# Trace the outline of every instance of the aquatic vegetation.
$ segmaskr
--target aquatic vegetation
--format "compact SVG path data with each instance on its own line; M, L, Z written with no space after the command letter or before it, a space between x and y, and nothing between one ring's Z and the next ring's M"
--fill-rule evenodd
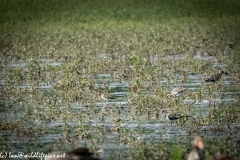
M74 0L66 1L49 1L37 0L33 2L25 0L1 0L0 5L0 110L0 152L9 151L13 153L37 151L47 153L59 150L69 151L77 147L87 147L94 153L100 149L100 159L186 159L191 149L192 136L202 135L206 144L205 148L207 156L218 152L238 158L240 154L239 145L240 139L239 135L240 119L239 101L240 87L240 70L239 61L240 39L239 2L235 0L229 1L205 0L200 2L189 0L177 1L157 0L149 1L111 1L107 0L97 1ZM215 83L205 83L204 78L215 73L221 70L229 74L221 74L221 80ZM183 85L188 90L180 96L169 96L172 89ZM180 118L171 125L162 112L177 113ZM114 99L102 99L103 92L112 95Z

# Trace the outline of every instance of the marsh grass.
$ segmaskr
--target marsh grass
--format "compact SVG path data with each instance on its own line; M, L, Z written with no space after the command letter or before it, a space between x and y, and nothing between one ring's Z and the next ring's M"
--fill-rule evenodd
M239 64L240 36L240 2L233 0L228 1L206 0L200 1L194 0L172 1L163 0L144 1L115 1L105 0L97 1L57 0L50 1L38 0L34 1L24 0L0 0L0 52L1 56L0 67L0 127L2 131L0 141L0 151L40 151L47 152L55 150L69 150L78 146L86 146L95 151L102 148L106 150L104 159L186 159L187 155L191 149L191 142L194 135L203 135L207 144L206 150L209 155L218 152L236 156L240 156L239 145L239 96L240 68ZM163 109L183 115L191 115L195 118L190 120L182 119L172 125L180 130L187 129L186 134L169 141L164 136L169 135L170 123L161 118ZM221 68L229 73L229 77L223 78L218 82L213 84L207 84L203 82L204 76L209 76L215 73ZM171 97L167 96L171 88L182 86L189 88L189 92L179 97ZM98 96L103 92L108 92L114 95L116 101L104 103ZM145 127L146 124L162 124L157 128ZM126 106L117 103L120 98L124 101L129 101ZM195 103L202 103L208 101L207 106L197 107ZM233 103L225 103L233 98ZM120 147L115 150L116 145ZM231 95L226 94L231 91Z

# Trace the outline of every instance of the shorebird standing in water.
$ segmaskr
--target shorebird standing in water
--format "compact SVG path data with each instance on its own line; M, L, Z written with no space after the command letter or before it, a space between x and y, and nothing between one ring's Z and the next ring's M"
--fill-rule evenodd
M171 96L177 96L188 90L187 88L174 88L171 92Z
M177 120L181 118L188 117L193 117L189 115L185 115L173 114L166 114L166 119L169 120Z
M221 79L221 78L223 74L227 75L228 73L221 70L219 70L219 73L215 74L208 78L203 79L206 81L204 82L215 82Z
M110 99L116 99L114 97L108 94L104 93L103 94L102 92L101 97L104 101L112 100Z
M162 109L162 112L166 119L171 121L176 120L183 118L188 118L189 117L194 118L192 116L188 115L183 115L175 113L168 114L167 112L168 111L164 109L163 111ZM172 122L171 123L172 125Z

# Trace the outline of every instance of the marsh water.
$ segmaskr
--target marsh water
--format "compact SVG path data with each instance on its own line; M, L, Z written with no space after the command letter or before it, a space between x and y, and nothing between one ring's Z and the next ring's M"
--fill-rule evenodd
M99 151L100 157L105 159L111 156L120 159L124 157L118 157L120 153L124 152L128 155L130 146L134 143L139 143L158 142L163 141L171 143L183 142L189 143L194 135L201 134L206 138L216 136L219 138L227 136L240 127L240 123L228 121L226 113L219 115L218 121L207 122L206 119L212 116L221 108L239 105L240 89L239 83L234 80L234 73L223 75L220 81L215 83L208 83L204 82L204 77L208 77L226 66L222 63L214 60L218 57L210 56L201 57L197 51L191 59L203 62L211 62L211 67L214 72L208 73L195 73L186 67L182 68L185 72L173 73L171 69L167 69L159 75L159 79L143 82L139 92L129 91L134 84L134 81L125 79L121 77L121 71L117 70L113 71L111 70L90 75L86 74L81 74L81 79L92 84L93 92L87 90L77 98L71 97L67 94L61 92L61 79L50 80L47 82L40 79L32 80L29 84L26 82L10 87L3 78L0 80L1 88L8 87L17 92L12 91L12 95L5 96L3 92L1 93L3 106L0 113L0 118L2 122L11 124L15 128L10 128L6 127L1 129L0 134L2 138L1 143L8 144L6 150L13 152L11 153L34 151L42 151L46 153L55 149L69 150L78 146L86 146ZM166 61L170 63L176 63L189 57L179 55L173 55L165 57L150 57L149 60L150 65L158 61ZM170 112L180 111L185 114L193 116L179 121L170 121L166 119L162 110L167 110ZM40 68L47 65L53 68L65 65L63 60L42 59L37 61ZM23 70L29 66L30 61L18 61L3 65L2 67ZM172 89L178 87L188 88L187 92L179 96L168 96ZM116 99L106 100L101 99L100 94L106 91ZM108 56L102 53L97 56L102 60L108 60ZM13 95L27 93L20 99L15 98L23 95ZM161 89L161 95L157 95L159 86ZM133 71L135 66L129 66ZM58 91L62 93L53 94ZM239 138L240 134L236 134ZM124 62L124 55L122 58Z

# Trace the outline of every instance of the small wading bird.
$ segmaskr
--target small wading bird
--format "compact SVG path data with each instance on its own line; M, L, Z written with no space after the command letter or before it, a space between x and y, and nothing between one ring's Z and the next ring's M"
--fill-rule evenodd
M164 115L166 119L171 121L176 120L183 118L188 118L189 117L194 118L192 116L188 115L181 115L176 113L168 114L166 110L164 110L161 112L165 114L162 115Z
M221 154L217 154L211 155L207 157L205 156L204 145L201 137L200 136L196 136L192 144L193 145L193 149L189 154L187 160L240 160L240 159L231 157L231 156Z
M187 88L174 88L171 92L171 96L175 96L179 95L184 92L188 90Z
M92 153L89 152L89 149L81 147L79 148L73 149L73 150L68 152L60 151L53 152L48 154L45 158L45 160L101 160L98 158L94 157Z
M101 97L104 101L112 100L110 99L116 99L114 97L108 94L104 93L103 94L102 92Z
M220 79L224 73L226 76L228 73L221 70L219 70L219 73L215 74L208 78L203 79L206 81L204 82L215 82L219 80L220 80Z

